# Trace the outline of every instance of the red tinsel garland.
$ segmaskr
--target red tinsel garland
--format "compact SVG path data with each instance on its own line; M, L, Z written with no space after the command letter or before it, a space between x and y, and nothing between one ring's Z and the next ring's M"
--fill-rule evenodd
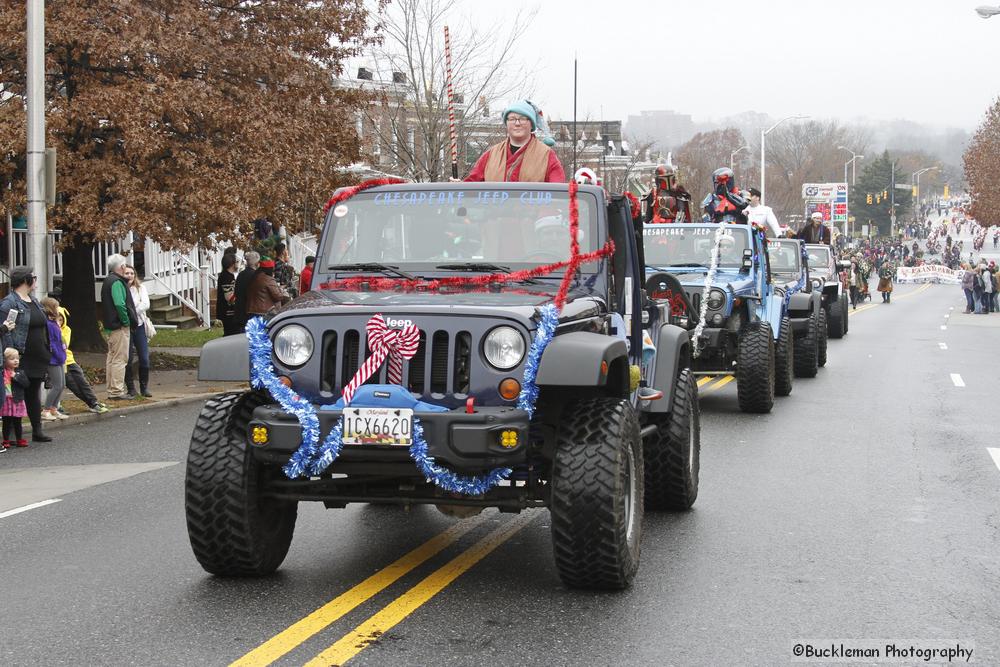
M626 191L622 194L630 201L630 209L631 215L633 219L638 218L641 212L641 208L640 203L638 199L631 191Z
M579 206L576 198L578 186L573 180L569 184L569 211L571 256L568 260L509 273L498 273L470 276L452 276L428 280L423 278L409 279L358 276L336 281L328 281L319 285L319 289L353 291L363 288L378 291L392 290L413 291L437 291L443 288L461 287L486 289L489 285L524 281L543 276L564 268L566 270L554 300L557 309L561 310L565 302L572 279L580 265L604 258L614 252L614 243L609 239L601 249L580 255L579 236ZM347 188L331 198L324 209L324 213L337 204L364 190L374 187L405 182L399 179L387 178L369 180L351 188Z

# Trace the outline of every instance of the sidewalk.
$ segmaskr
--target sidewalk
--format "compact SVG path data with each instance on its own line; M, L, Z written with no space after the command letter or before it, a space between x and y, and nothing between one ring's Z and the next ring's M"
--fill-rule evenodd
M132 401L107 401L107 389L105 384L92 384L96 397L109 408L109 412L102 414L91 413L85 404L67 389L62 396L62 406L71 416L67 419L44 423L46 430L76 425L100 419L106 419L136 411L183 404L202 402L219 393L248 388L248 383L228 382L198 382L196 368L180 370L151 370L149 391L153 394L153 398L138 398ZM78 364L85 368L104 368L105 355L93 353L76 353L75 357ZM192 359L190 362L194 367L201 348L151 348L154 354L160 352Z

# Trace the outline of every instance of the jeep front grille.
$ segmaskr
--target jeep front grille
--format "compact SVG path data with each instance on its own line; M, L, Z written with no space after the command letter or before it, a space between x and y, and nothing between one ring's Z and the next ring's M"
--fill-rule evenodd
M421 330L419 346L414 357L403 365L403 385L415 394L426 395L467 394L470 390L473 346L471 332L461 330L452 338L448 331L438 330L429 336ZM323 339L323 390L338 393L351 380L365 358L371 354L364 330L347 329L343 331L327 331ZM366 383L371 384L385 383L387 379L387 365L383 364L378 373L374 374ZM364 349L364 357L359 353Z
M702 289L692 290L686 290L688 299L695 313L700 313L702 297Z

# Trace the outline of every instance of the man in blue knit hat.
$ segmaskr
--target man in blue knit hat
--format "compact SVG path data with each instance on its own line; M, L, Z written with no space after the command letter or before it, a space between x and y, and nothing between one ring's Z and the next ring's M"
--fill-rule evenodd
M563 183L567 181L563 168L554 151L533 135L539 123L537 109L526 99L510 105L502 114L508 138L492 146L477 161L464 181L515 182L548 182Z

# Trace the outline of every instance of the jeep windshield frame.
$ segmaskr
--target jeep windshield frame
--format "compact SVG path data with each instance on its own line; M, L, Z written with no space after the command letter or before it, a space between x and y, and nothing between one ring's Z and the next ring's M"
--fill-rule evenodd
M317 272L333 278L370 271L338 268L338 265L381 263L420 277L483 272L484 265L498 265L517 271L568 260L570 255L568 187L564 184L518 183L439 183L384 186L361 192L328 211L317 259ZM577 197L580 215L580 253L601 249L607 239L606 216L601 214L598 188L580 187ZM604 260L581 265L579 272L585 278L604 271ZM565 272L560 269L535 278L560 280ZM467 271L443 266L469 264Z
M794 240L786 239L768 239L768 258L772 273L784 276L799 277L803 270L800 246Z
M696 224L650 223L643 225L643 243L647 268L662 269L676 268L698 270L701 266L706 270L711 266L711 251L720 225L716 223ZM754 248L749 226L724 224L723 238L731 241L723 241L717 266L724 270L738 270L742 267L744 250Z

